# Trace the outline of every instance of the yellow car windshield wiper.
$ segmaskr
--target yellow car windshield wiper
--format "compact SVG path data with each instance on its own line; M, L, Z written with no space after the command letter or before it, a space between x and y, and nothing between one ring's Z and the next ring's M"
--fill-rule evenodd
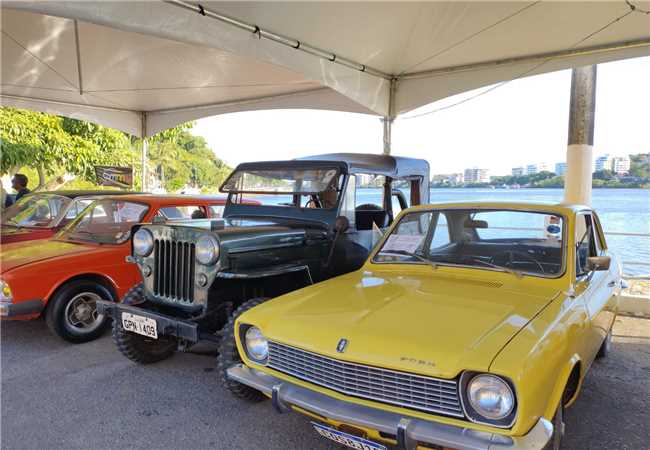
M471 258L471 261L480 263L485 265L489 267L499 269L507 273L513 274L514 275L518 278L522 278L523 276L523 272L505 266L499 265L486 261L482 260L478 258Z
M404 250L388 250L380 253L393 254L407 256L412 257L431 266L434 270L438 268L438 265L433 261L420 254L406 251Z

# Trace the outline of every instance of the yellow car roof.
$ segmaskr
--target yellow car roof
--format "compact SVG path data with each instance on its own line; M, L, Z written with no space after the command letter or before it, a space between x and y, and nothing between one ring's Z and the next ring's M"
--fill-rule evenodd
M477 201L473 202L469 201L463 202L452 202L430 203L412 207L407 210L412 211L434 209L474 208L519 210L526 211L534 210L560 214L568 214L586 210L592 210L588 206L577 204L549 203L539 202L509 202Z

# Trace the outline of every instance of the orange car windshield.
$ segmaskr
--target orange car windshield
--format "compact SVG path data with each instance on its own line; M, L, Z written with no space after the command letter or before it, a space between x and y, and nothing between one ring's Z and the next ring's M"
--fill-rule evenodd
M94 202L90 205L72 222L56 236L60 239L93 242L100 244L120 244L130 239L131 227L135 224L141 222L150 206L140 203L108 199L102 199Z
M67 207L71 202L70 198L64 196L52 194L33 194L22 198L3 213L2 224L18 227L43 228L50 228L56 226L60 217L65 214Z

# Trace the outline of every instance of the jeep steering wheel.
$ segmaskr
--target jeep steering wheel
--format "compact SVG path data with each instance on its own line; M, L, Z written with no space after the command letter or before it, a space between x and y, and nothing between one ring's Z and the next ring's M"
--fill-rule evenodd
M489 261L492 264L498 264L498 257L502 255L507 255L508 259L507 263L505 265L511 264L513 261L513 256L518 255L522 256L527 260L534 263L540 269L541 273L546 274L542 264L536 259L527 253L521 251L513 250L506 250L508 251L503 251L496 254L491 257Z

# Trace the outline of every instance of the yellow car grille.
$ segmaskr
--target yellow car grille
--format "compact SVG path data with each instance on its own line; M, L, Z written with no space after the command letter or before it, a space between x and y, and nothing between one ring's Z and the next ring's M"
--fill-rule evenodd
M458 417L464 417L458 395L457 382L453 380L445 380L341 361L275 342L269 342L268 366L274 369L305 381L319 385L347 395L363 398L423 411Z

